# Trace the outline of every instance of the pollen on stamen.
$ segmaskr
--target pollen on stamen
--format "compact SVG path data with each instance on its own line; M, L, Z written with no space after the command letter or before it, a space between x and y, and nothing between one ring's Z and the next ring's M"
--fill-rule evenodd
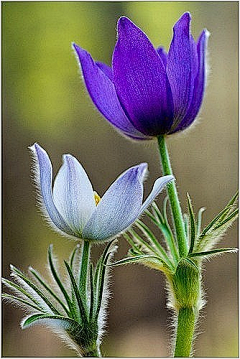
M101 198L95 190L94 192L94 197L96 205L96 207L99 203L101 199Z

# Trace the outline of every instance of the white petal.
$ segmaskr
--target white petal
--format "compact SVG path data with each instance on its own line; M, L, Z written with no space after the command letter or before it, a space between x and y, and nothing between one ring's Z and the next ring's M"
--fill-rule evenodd
M141 215L154 200L160 192L161 192L168 182L174 180L174 176L170 175L166 175L168 176L161 177L156 180L154 184L153 188L151 192L143 204L141 208L141 213L140 211Z
M63 155L63 164L56 177L53 190L53 196L55 205L69 226L80 238L82 230L96 207L92 185L85 171L79 162L72 155Z
M83 238L91 240L104 240L109 239L117 235L131 225L139 215L141 208L143 196L143 182L147 169L147 164L143 163L139 165L131 168L124 172L109 188L102 198L83 231Z
M34 157L35 164L34 173L34 177L37 188L39 192L39 198L42 206L43 212L47 219L50 225L54 225L54 229L57 229L70 235L74 235L70 228L64 220L59 212L56 207L53 201L52 190L52 166L48 155L44 149L36 143L30 148Z

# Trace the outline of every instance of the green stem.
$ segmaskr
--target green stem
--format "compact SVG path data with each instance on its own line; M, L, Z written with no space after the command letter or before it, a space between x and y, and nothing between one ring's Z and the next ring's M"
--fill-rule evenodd
M79 286L81 295L84 300L85 304L87 301L88 273L90 254L90 242L85 240L84 239L83 243L81 260L80 275L79 279L80 281Z
M179 250L179 254L181 258L186 256L188 251L187 241L182 213L176 187L175 181L171 181L167 186L168 193L175 229L178 245ZM163 175L173 175L169 156L165 140L165 136L161 135L162 136L158 136L158 143L161 161L163 173Z
M101 354L100 350L99 348L95 348L90 351L83 354L83 357L102 357Z
M176 341L175 348L174 357L190 357L191 355L192 346L194 331L195 329L195 325L197 314L193 307L188 307L184 308L180 308L178 314L177 330L176 337Z

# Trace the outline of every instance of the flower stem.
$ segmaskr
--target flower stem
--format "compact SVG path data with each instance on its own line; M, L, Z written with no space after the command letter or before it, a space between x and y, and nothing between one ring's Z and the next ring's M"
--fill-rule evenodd
M83 301L85 302L87 301L87 297L88 277L88 273L90 254L90 242L84 240L83 243L82 248L82 252L80 270L80 282L79 284L80 292L85 300Z
M93 349L90 351L83 354L83 357L100 357L102 356L99 348L94 348L96 349Z
M168 195L170 203L176 235L178 243L179 253L181 258L186 256L188 249L187 244L187 240L184 225L182 213L176 187L175 181L171 181L167 186ZM158 136L158 143L160 156L162 165L163 175L173 175L169 156L165 140L165 136L161 135L162 136Z
M188 307L184 308L180 308L178 314L177 330L176 337L176 341L175 348L174 357L190 357L192 348L193 337L194 333L196 318L197 317L196 312L193 307Z

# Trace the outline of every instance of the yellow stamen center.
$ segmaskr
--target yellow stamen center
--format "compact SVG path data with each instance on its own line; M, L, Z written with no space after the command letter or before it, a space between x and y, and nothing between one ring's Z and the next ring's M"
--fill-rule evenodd
M96 207L99 203L101 199L101 198L95 190L94 192L94 197L96 205Z

